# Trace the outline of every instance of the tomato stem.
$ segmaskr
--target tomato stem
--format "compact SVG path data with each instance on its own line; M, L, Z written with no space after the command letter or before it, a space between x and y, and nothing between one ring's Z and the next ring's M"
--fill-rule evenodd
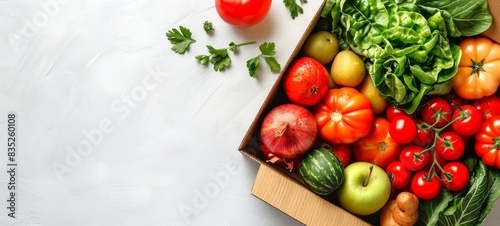
M366 187L368 184L369 179L371 176L373 169L373 165L370 165L369 168L369 172L366 178L365 179L363 186L364 187Z
M483 67L484 61L484 59L480 60L482 61L477 62L471 59L471 61L472 65L470 67L472 68L471 75L477 74L478 76L480 71L485 71Z

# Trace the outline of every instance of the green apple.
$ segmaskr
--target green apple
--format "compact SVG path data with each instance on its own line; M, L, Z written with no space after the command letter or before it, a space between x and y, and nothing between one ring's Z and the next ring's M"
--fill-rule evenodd
M337 39L331 32L323 31L316 31L308 36L301 50L303 55L311 57L315 59L319 62L325 65L333 61L334 58L339 51L339 44Z
M350 212L357 215L369 215L375 213L383 207L389 199L391 191L391 182L386 172L381 168L369 162L354 162L346 167L344 173L344 181L336 192L340 205L345 209Z

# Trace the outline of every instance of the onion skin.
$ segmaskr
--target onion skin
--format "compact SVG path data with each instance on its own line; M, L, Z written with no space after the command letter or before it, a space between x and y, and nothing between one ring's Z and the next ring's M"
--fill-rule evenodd
M317 135L317 126L315 118L309 110L296 104L283 104L272 109L264 118L261 127L260 135L263 143L269 150L273 154L278 158L289 159L294 159L298 158L307 152L314 145Z

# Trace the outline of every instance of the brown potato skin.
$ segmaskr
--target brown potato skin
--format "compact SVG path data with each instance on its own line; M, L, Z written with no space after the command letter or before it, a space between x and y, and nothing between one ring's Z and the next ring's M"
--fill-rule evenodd
M401 192L396 198L395 200L391 200L387 202L385 206L381 209L380 222L381 226L394 226L392 225L401 226L410 226L415 225L418 219L418 211L419 201L417 196L409 192Z

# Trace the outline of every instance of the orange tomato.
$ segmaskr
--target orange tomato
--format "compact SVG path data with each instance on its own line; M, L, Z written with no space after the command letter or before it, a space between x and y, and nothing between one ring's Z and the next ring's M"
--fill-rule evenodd
M364 95L355 89L350 87L344 87L338 88L329 89L320 102L313 107L312 111L317 123L319 135L326 141L333 144L337 144L342 143L347 144L352 143L364 136L369 132L371 123L374 116L369 99Z
M392 162L398 159L401 151L405 145L397 142L392 138L389 132L390 123L388 119L384 117L380 116L376 116L373 121L371 127L370 131L367 135L355 142L351 145L352 155L354 161L363 161L372 163L384 169Z
M490 39L482 37L477 38L465 38L459 45L462 51L462 54L457 73L451 80L453 84L453 88L460 97L467 99L478 99L482 97L491 95L495 93L500 83L500 45L491 41Z

